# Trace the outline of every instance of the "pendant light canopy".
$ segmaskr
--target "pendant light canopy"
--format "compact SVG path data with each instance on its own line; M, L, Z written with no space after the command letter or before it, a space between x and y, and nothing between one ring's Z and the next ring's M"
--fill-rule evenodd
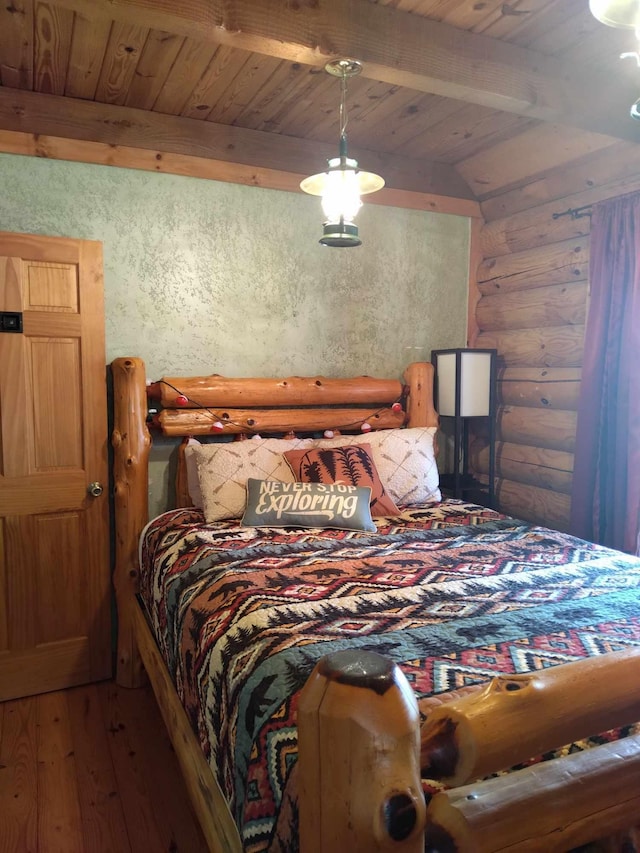
M326 72L341 78L339 156L328 160L328 170L304 179L299 186L304 192L322 197L322 206L325 217L323 236L319 242L323 245L335 247L351 247L361 245L357 226L353 221L361 205L360 195L374 192L384 187L384 180L376 174L359 170L357 160L348 157L346 132L347 122L346 95L348 78L359 74L362 69L361 63L352 59L340 59L329 62L325 67Z

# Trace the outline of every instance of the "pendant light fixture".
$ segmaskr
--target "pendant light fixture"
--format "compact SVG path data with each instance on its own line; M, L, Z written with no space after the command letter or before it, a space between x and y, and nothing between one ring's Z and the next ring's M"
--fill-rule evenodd
M636 38L640 41L640 0L589 0L589 7L593 16L602 23L615 28L630 29L635 31ZM636 120L640 120L640 98L631 105L630 116ZM623 52L620 58L634 58L640 68L640 51Z
M380 190L384 185L384 179L376 174L359 170L357 160L349 157L347 151L347 110L346 103L347 79L361 73L362 65L355 59L337 59L326 64L325 71L341 80L339 156L328 160L328 169L324 172L305 178L299 185L304 192L322 197L322 206L325 217L323 236L319 241L322 245L334 247L352 247L361 245L357 226L353 221L361 205L360 196Z
M589 0L590 11L596 19L605 24L612 27L637 30L640 29L640 3L636 0Z

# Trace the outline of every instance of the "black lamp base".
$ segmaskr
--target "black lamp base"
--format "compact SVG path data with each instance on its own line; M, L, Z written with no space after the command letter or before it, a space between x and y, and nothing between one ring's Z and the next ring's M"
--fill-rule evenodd
M320 244L331 247L355 247L361 245L361 241L358 235L358 228L356 225L340 222L338 223L325 223L323 229L323 237L319 240Z

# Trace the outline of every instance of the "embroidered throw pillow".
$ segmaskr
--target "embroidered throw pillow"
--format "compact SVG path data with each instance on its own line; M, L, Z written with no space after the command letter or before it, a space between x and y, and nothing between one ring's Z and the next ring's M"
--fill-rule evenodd
M204 514L208 523L231 518L241 518L246 501L246 486L248 478L277 480L290 483L294 481L293 475L282 455L287 449L300 449L314 444L312 439L248 439L243 441L219 442L194 446L192 452L196 460Z
M388 494L398 507L421 505L441 500L438 471L434 449L434 440L437 427L417 428L380 430L360 435L343 436L332 439L315 441L315 447L338 447L366 443L370 444L373 458L380 477Z
M385 490L372 457L370 444L364 443L357 445L350 445L335 448L323 447L285 451L284 456L290 467L296 480L301 482L334 483L344 483L357 486L369 487L371 491L371 516L387 516L399 514L399 510Z
M291 482L287 483L249 478L247 482L247 496L246 507L242 520L242 525L256 527L282 527L329 528L375 532L376 527L372 520L370 510L371 489L352 485Z

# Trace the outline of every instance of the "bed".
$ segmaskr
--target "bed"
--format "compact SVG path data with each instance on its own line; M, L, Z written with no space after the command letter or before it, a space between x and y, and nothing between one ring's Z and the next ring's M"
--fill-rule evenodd
M438 420L432 401L433 369L426 362L410 365L400 380L302 378L241 380L219 377L169 378L148 384L141 360L123 357L112 363L116 560L114 580L118 610L118 682L133 687L148 673L181 765L193 805L212 851L308 851L565 850L605 838L600 849L634 850L633 829L640 801L640 560L472 504L440 498L434 444ZM214 444L180 445L175 510L147 522L149 427L173 436L215 436ZM201 479L203 508L193 506L193 456Z

